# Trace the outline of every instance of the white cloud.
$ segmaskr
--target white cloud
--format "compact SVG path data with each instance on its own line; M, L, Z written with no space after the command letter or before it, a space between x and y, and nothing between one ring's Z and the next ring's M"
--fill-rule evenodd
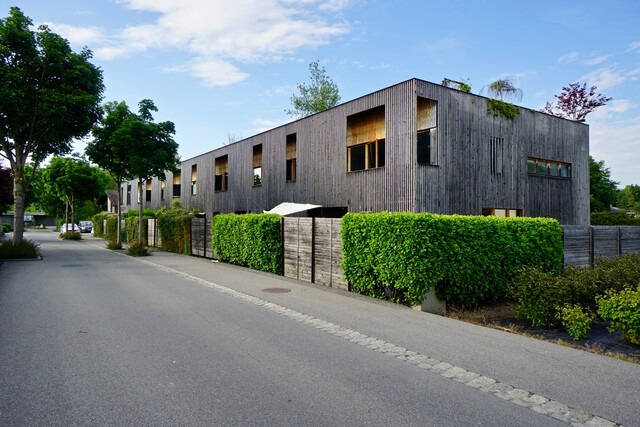
M609 56L605 55L601 55L603 56L595 56L584 60L584 64L588 65L589 66L593 66L598 65L605 61Z
M590 124L590 154L597 160L604 160L606 165L611 169L613 179L620 182L621 187L631 184L640 184L640 177L637 166L640 162L640 127L640 116L630 120L613 122L595 122Z
M298 50L327 44L334 38L349 32L350 25L337 14L348 5L349 0L238 0L231 2L223 0L116 0L120 4L129 9L159 14L155 22L125 27L116 34L105 35L100 28L68 28L68 33L86 43L93 42L96 59L110 60L153 49L183 50L193 58L183 68L177 67L166 68L169 71L187 71L202 80L204 85L209 87L237 83L247 78L248 74L240 70L240 64L250 62L281 61Z
M274 128L282 124L284 124L283 123L271 120L258 118L253 121L253 124L258 127L253 130L253 134L260 133L261 133Z
M579 53L575 51L573 51L563 56L559 58L558 57L558 62L563 64L567 64L573 62L579 57Z
M613 67L609 67L607 68L602 68L594 71L582 77L580 80L586 80L590 86L595 85L600 90L604 90L621 84L627 79L623 71L618 70Z
M71 44L86 45L96 43L104 43L106 38L105 33L103 28L94 26L86 27L80 27L64 24L48 22L44 22L36 25L46 25L54 32L67 39Z
M591 122L595 122L612 118L617 114L625 113L635 107L635 104L626 99L616 99L611 101L606 105L599 107L590 114L589 117Z
M640 41L638 41L636 42L630 43L629 48L624 52L629 52L635 50L639 50L640 52Z

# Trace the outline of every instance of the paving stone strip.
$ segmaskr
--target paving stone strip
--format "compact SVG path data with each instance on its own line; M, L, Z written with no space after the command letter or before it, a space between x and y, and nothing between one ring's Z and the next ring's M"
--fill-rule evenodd
M244 301L261 307L307 325L381 353L414 365L427 371L437 374L481 391L556 419L572 426L607 427L622 426L613 422L536 394L514 387L491 378L407 349L361 333L350 329L279 305L189 274L139 258L132 258L139 262L177 275Z

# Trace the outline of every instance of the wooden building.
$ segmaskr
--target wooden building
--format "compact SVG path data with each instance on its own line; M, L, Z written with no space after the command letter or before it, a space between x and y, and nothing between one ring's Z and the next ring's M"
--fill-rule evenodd
M270 210L281 202L307 203L324 206L310 214L320 216L340 216L347 212L405 211L449 214L551 217L566 225L589 225L589 131L587 125L523 108L511 119L489 110L492 101L487 98L416 79L412 79L184 161L178 174L168 173L166 181L150 180L144 188L145 207L156 209L178 199L184 207L195 207L208 214ZM136 182L132 181L122 187L123 202L131 209L137 209Z

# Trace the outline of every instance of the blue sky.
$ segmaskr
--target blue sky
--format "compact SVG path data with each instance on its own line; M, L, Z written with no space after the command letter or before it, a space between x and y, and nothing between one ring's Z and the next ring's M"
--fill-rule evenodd
M343 102L414 77L437 83L446 77L451 79L470 78L474 94L494 80L515 75L524 95L519 105L539 110L568 84L584 81L615 100L586 117L590 128L590 151L595 160L603 160L621 186L640 183L640 1L493 1L269 0L0 0L0 15L7 16L10 6L17 6L37 24L46 23L56 32L68 38L76 51L87 45L94 53L94 63L102 67L106 86L105 101L125 101L135 110L140 99L151 98L159 109L155 119L175 122L180 155L184 159L215 149L233 137L246 137L293 120L285 114L298 82L308 81L308 63L318 60L339 87ZM75 151L83 151L84 143L77 142Z

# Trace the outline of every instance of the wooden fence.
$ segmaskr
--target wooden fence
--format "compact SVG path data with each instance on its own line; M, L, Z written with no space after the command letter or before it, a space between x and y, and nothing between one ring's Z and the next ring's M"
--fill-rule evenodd
M630 253L640 253L640 226L592 226L588 227L580 226L563 226L564 233L563 237L564 247L564 260L565 264L572 264L582 266L593 265L595 260L599 257L603 257L612 258L618 255L622 255Z

